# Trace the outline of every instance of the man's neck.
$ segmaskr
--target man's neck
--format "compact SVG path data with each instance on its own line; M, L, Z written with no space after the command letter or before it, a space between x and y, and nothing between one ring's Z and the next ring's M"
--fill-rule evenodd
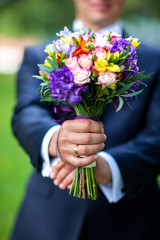
M115 32L121 35L122 35L122 23L120 20L108 26L102 27L100 29L100 26L98 32L100 33L110 31ZM76 31L84 28L85 26L82 21L81 21L77 19L75 19L73 23L73 30ZM95 29L92 30L96 31Z

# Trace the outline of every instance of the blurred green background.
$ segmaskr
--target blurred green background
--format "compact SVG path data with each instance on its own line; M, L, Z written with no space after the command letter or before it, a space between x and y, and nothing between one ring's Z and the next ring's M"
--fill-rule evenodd
M11 127L11 118L14 106L16 102L16 92L15 81L17 68L11 69L9 59L5 60L4 46L9 46L26 38L28 38L32 41L22 41L22 49L25 45L45 40L51 37L65 25L67 26L71 26L74 15L73 0L67 0L0 0L0 114L1 118L0 119L0 240L7 240L13 224L16 214L24 193L26 184L28 177L32 170L32 167L28 159L28 157L18 144L12 134ZM160 47L160 10L160 0L146 0L142 1L136 0L129 0L125 10L123 18L126 28L130 34L133 34L148 43ZM8 64L8 69L4 71L3 67ZM10 52L9 52L8 58L12 57ZM15 46L12 46L12 50L16 47Z

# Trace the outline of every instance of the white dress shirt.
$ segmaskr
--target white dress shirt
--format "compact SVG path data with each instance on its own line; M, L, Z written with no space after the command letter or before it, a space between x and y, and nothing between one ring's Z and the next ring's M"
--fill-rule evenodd
M104 151L102 151L97 154L99 155L105 159L109 166L111 170L112 176L112 181L104 184L99 184L99 186L107 199L110 203L114 203L120 200L125 194L122 190L124 187L124 185L120 170L116 161L110 154ZM48 151L49 143L54 133L59 130L61 126L58 123L57 125L49 129L45 135L42 142L41 149L41 156L43 160L42 171L42 175L45 177L49 177L49 176L51 172L51 167L58 162L59 158L56 158L50 159ZM115 32L121 35L122 35L122 24L120 20L112 25L104 28L97 32L101 33L109 31ZM73 31L76 31L83 28L84 27L82 22L78 20L74 20L73 25Z

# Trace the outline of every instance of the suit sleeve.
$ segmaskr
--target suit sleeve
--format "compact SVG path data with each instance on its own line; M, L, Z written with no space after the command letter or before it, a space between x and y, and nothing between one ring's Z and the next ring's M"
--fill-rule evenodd
M40 154L42 140L46 132L52 127L56 125L56 122L53 121L53 114L52 116L53 110L50 108L54 106L47 103L40 102L40 98L36 92L41 81L32 77L33 75L38 74L38 70L37 63L39 63L39 59L36 55L32 48L30 49L26 49L23 62L17 77L17 103L12 119L12 124L13 132L20 144L29 155L32 163L39 173L41 170L42 164L42 160Z
M126 190L126 193L129 198L131 198L142 190L146 186L151 182L155 180L157 176L160 172L160 74L157 74L156 82L155 82L153 91L150 92L149 98L151 99L147 107L147 112L146 119L144 127L135 138L123 144L107 149L107 152L111 154L117 162L118 165L121 172Z

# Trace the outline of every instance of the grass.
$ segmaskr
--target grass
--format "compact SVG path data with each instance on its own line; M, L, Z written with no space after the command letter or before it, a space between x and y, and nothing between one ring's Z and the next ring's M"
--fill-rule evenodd
M32 168L29 162L28 157L19 145L17 141L14 137L12 133L11 126L11 118L13 111L15 103L15 85L14 81L15 77L14 75L0 75L0 117L1 115L0 122L0 240L4 240L8 239L11 230L18 210L20 204L24 193L26 182L30 173Z

